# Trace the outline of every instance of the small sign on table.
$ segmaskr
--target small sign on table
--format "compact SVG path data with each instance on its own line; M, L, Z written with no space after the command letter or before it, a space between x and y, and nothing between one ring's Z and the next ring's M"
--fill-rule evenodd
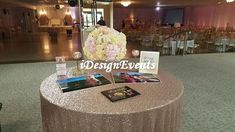
M140 58L140 63L145 63L148 68L146 67L141 67L139 70L140 73L145 73L158 74L159 57L159 52L153 52L145 51L141 51Z

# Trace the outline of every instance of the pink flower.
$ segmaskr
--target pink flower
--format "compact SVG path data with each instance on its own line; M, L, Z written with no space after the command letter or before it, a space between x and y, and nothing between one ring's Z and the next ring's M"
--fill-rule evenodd
M94 53L96 50L96 42L94 38L92 37L88 37L85 43L85 47L88 47L86 48L90 51L88 52Z
M120 48L116 45L111 44L107 45L107 47L105 49L105 55L107 56L107 60L110 61L116 60L115 59L117 55L121 50L121 48Z

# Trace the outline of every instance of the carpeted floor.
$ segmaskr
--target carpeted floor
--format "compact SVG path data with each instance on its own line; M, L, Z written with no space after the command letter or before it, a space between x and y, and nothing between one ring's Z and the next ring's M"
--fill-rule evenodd
M183 110L182 132L235 132L235 53L228 53L226 54L206 54L182 56L164 56L160 58L160 68L165 70L173 74L183 81L185 88L183 102L184 100ZM47 62L45 63L36 63L14 64L10 64L0 65L0 100L3 104L3 108L0 114L0 118L2 125L2 132L42 132L40 112L39 87L42 80L51 74L55 71L55 67L54 63Z

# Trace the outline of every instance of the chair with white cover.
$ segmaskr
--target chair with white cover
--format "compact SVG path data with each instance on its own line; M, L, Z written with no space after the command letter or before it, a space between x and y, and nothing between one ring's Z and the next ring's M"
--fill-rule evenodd
M163 40L162 50L162 54L169 54L170 52L170 48L171 48L170 44L170 40L168 39L164 41Z
M220 51L221 50L222 51L220 47L222 46L221 39L222 38L216 38L214 43L216 50L216 51Z
M216 51L221 52L225 52L226 50L226 48L229 44L229 39L225 38L221 38L217 39L215 43L216 49Z
M178 53L176 54L180 54L180 52L184 53L182 52L187 51L187 42L186 45L185 50L184 47L185 42L182 40L177 40L177 51Z
M149 47L153 46L153 40L154 36L152 35L145 35L147 36L142 36L141 46Z
M170 40L170 45L171 51L171 55L176 55L177 47L178 49L177 45L177 41L175 40Z
M230 41L228 47L229 49L234 48L235 48L235 39L230 39Z
M198 49L199 47L199 45L194 43L194 40L187 40L187 52L193 54L194 53L194 49Z
M224 52L227 51L227 47L229 46L230 39L226 38L224 39L221 40L221 41L223 45L223 50Z
M155 35L154 40L155 45L158 50L159 48L161 53L162 51L163 43L163 39L161 35Z

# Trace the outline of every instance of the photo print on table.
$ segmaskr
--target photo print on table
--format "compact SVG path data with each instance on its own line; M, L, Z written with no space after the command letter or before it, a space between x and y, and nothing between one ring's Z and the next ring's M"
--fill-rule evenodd
M117 88L104 91L100 92L111 101L114 102L125 99L130 98L135 96L140 95L140 93L134 90L127 86L122 87L118 88Z
M109 84L111 84L112 83L101 74L92 74L90 75L85 75L77 77L69 78L61 80L57 80L57 82L63 92L67 92L75 90L79 90L93 87Z
M147 73L131 72L114 72L113 74L112 72L114 82L117 83L139 83L154 82L160 82L160 80L157 76L156 78L156 75Z

